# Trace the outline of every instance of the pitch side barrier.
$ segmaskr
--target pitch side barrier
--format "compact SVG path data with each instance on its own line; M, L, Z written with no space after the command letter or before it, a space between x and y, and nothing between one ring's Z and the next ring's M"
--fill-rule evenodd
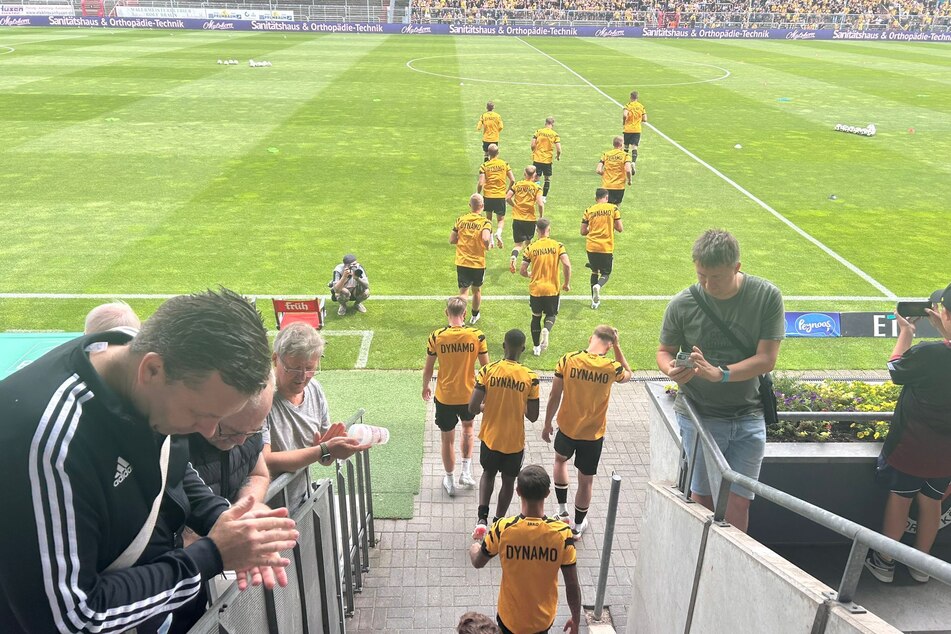
M349 33L439 35L593 37L599 38L725 39L762 40L831 40L951 42L951 33L817 29L669 28L642 27L478 25L462 24L404 24L349 22L283 21L178 18L143 18L59 16L2 16L0 26L40 27L113 28L171 30L239 31L297 33Z

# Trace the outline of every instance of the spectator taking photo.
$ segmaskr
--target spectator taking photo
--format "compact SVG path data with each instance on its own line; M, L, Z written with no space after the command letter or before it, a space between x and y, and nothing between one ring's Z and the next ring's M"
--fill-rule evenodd
M366 313L366 308L363 303L369 296L369 282L364 268L357 260L356 255L348 254L343 257L342 263L335 267L332 280L330 284L332 301L339 303L338 315L343 316L347 314L347 304L352 301L355 309L361 313Z

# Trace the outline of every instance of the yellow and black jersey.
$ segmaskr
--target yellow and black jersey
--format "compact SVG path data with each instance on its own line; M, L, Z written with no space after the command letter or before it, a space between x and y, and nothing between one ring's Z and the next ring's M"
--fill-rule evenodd
M586 237L586 251L600 253L613 253L614 249L615 220L622 218L617 205L605 202L596 204L586 209L581 222L588 225L588 233Z
M576 553L572 530L565 522L552 518L533 518L520 515L500 519L493 524L482 543L482 552L489 557L499 556L502 572L498 603L498 613L501 620L512 632L533 633L549 630L557 612L559 576L562 567L576 564Z
M437 400L446 405L457 405L468 404L475 382L475 368L479 354L487 354L487 346L484 334L480 330L467 326L449 326L434 331L430 336L427 343L427 354L436 357L438 364L438 375L435 396Z
M491 450L509 454L523 451L525 444L524 419L528 402L532 400L539 401L539 382L537 373L516 361L504 359L482 367L476 377L475 389L484 390L485 396L479 436Z
M532 158L534 162L551 164L553 161L553 152L556 143L560 143L560 137L552 128L544 127L537 130L533 136L536 140L535 147L533 151Z
M483 131L482 141L486 143L497 143L500 138L500 133L504 126L500 115L493 111L487 111L481 115L475 129Z
M483 231L488 229L491 233L491 224L484 216L471 212L457 218L453 228L458 237L455 260L455 265L471 268L485 268L485 260L486 246L482 239Z
M530 295L537 297L546 297L560 295L561 281L560 274L561 268L560 259L566 252L564 245L547 236L534 242L522 250L523 261L529 263L531 276L529 286Z
M504 160L497 157L485 162L480 166L480 175L485 175L485 183L483 189L483 195L488 198L505 198L508 187L507 175L511 168Z
M515 182L512 188L512 206L513 208L512 219L522 221L534 221L537 219L536 214L536 205L538 194L542 193L542 188L537 182L526 179Z
M574 440L596 440L604 436L606 425L606 417L611 389L614 383L623 380L625 371L621 364L606 357L582 350L564 355L556 365L555 376L563 379L563 396L557 415L558 428L565 434Z
M640 133L642 130L642 125L643 119L646 114L646 109L640 102L635 100L628 103L624 108L624 123L623 132L628 133Z
M629 155L622 149L612 149L602 154L600 160L603 165L602 180L602 187L608 189L617 190L621 190L625 189L627 182L627 176L625 166L631 160Z

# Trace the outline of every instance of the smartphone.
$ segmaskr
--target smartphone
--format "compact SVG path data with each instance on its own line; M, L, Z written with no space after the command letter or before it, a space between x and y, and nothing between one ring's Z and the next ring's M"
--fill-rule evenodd
M686 352L678 352L675 359L674 363L675 367L683 367L692 368L696 367L694 361L690 358L690 354Z
M929 309L933 306L930 301L924 300L926 301L912 301L898 302L897 309L897 313L903 317L924 317L928 315L925 309Z

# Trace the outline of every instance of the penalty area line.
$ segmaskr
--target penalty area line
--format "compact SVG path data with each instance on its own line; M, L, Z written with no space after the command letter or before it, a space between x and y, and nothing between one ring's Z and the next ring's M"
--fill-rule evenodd
M327 337L332 337L357 336L361 337L361 343L357 359L354 365L354 369L365 369L367 366L370 349L374 335L374 330L327 330L323 329L319 331L322 336ZM276 336L278 332L277 330L268 330L268 336Z
M683 153L704 167L797 233L885 295L884 299L897 301L898 297L886 287L794 223L769 205L692 152L650 123L646 121L645 125ZM518 36L518 40L541 55L556 63L600 94L622 109L623 105L576 71L556 58L532 45Z

